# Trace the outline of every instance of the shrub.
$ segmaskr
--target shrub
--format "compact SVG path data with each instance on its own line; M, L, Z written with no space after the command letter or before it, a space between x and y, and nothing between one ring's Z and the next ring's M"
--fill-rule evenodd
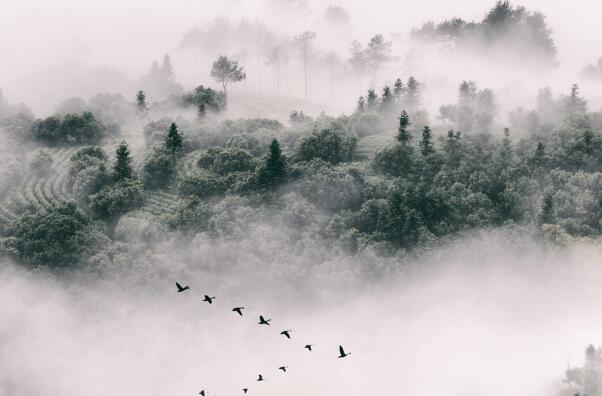
M107 127L97 120L91 112L85 112L80 115L76 114L68 114L61 118L52 116L45 119L35 121L30 128L30 134L33 139L50 145L71 144L96 144L103 140L109 133Z
M304 161L308 161L315 158L319 158L331 163L336 164L347 161L351 161L357 144L357 136L346 133L337 124L320 130L316 130L301 140L298 152L298 158Z
M155 148L151 154L147 158L144 163L142 171L142 179L145 187L151 189L161 188L166 186L170 181L174 171L171 154L166 150L164 146L160 146Z
M133 179L123 179L114 184L106 185L97 193L89 196L90 206L96 212L99 217L106 219L114 219L125 213L142 205L144 201L144 187L140 181Z
M57 206L51 207L33 214L27 214L20 219L14 227L12 234L14 238L12 242L14 250L22 260L30 264L54 267L60 267L74 265L82 258L82 254L89 248L94 241L100 238L100 232L89 217L82 212L72 203L67 203Z

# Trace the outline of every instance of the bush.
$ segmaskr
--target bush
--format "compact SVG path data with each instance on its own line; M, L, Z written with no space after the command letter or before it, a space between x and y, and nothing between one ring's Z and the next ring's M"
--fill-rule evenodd
M194 174L183 177L178 184L179 193L185 196L193 195L201 198L205 198L225 193L224 180L218 176L215 175L208 172L199 172Z
M91 112L85 112L80 115L76 114L67 114L62 119L54 116L41 120L36 120L32 125L30 129L30 134L33 139L51 145L55 145L66 144L70 145L77 144L95 144L100 142L109 134L109 130L102 123L97 120Z
M302 139L298 152L298 160L307 161L318 158L336 165L341 162L351 161L357 144L357 136L345 133L339 125L333 125L330 127L319 130L316 130L308 136Z
M94 241L100 239L100 232L89 217L82 212L72 203L66 203L59 206L49 208L33 214L27 214L20 219L14 227L12 234L14 238L12 242L14 250L22 260L30 264L54 267L62 267L76 264L82 258L82 254L89 248Z
M236 147L229 147L224 149L210 149L201 156L198 161L199 167L212 171L220 175L227 175L231 173L252 171L255 167L254 157L250 152L244 149Z
M96 212L99 217L106 219L114 219L125 213L142 205L144 201L144 187L140 181L133 179L123 179L116 183L104 186L98 193L94 194L89 197L90 204L90 208Z
M202 85L194 89L194 91L182 95L179 99L181 105L185 107L194 106L197 110L200 108L217 112L225 109L227 104L226 94L216 91Z
M145 187L150 189L163 188L168 184L172 177L174 172L172 158L169 152L162 145L154 149L152 154L145 160L142 171L142 178Z
M212 210L198 199L196 198L191 198L181 201L174 214L168 219L168 224L174 229L182 231L187 231L200 232L207 231L209 226L209 222L213 214Z

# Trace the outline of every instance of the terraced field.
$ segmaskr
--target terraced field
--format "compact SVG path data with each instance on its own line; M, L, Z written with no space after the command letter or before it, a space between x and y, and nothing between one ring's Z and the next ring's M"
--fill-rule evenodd
M360 139L357 146L356 155L356 159L365 159L369 158L379 149L386 146L392 144L394 141L394 137L387 135L372 135Z

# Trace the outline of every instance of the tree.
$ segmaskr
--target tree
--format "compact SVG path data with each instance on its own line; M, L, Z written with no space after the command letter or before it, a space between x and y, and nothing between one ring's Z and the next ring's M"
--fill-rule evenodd
M378 96L373 88L368 91L366 103L367 108L373 111L376 107L378 99Z
M383 89L381 97L381 106L382 110L386 112L386 111L390 110L393 103L393 99L394 99L392 92L389 86L385 86Z
M176 163L176 156L178 152L182 149L183 145L183 141L182 136L179 132L177 127L175 123L172 123L169 129L168 133L166 137L165 144L166 149L170 152L172 160L172 167L175 171Z
M19 258L29 264L53 267L63 267L77 264L81 259L87 248L100 238L100 232L90 217L77 208L74 203L62 203L55 206L51 206L33 214L27 214L16 222L12 236L14 237L14 251Z
M546 193L543 200L542 211L540 220L541 224L554 224L554 206L553 197L551 193Z
M412 137L408 129L410 122L408 113L404 109L399 118L399 124L398 133L396 137L397 141L403 144L407 144L411 139Z
M429 126L424 126L421 139L420 144L421 153L423 157L427 157L434 153L434 148L432 140L432 134L431 130Z
M371 74L371 87L374 87L376 83L376 76L379 69L384 63L388 62L392 59L390 55L391 51L391 42L386 42L381 34L377 34L370 39L367 48L367 54L368 64Z
M407 83L405 93L405 99L406 105L410 111L414 111L419 105L421 100L420 93L420 85L418 81L414 77L410 77Z
M226 56L220 56L213 64L211 72L211 75L217 82L222 84L224 94L227 94L227 87L228 83L232 82L232 83L244 80L246 78L246 74L241 66L240 67L238 61L231 60Z
M133 171L131 165L131 161L132 161L127 143L123 140L118 146L116 150L116 161L114 166L113 175L113 179L116 181L133 178Z
M305 99L307 102L309 93L308 88L308 82L309 78L308 69L308 61L309 55L312 49L312 43L316 37L316 33L308 31L306 31L295 37L295 42L299 48L301 52L304 68L304 73Z
M121 179L118 182L104 186L99 192L90 196L90 208L95 211L99 217L109 220L113 220L125 213L142 205L144 201L144 187L140 181L132 179Z
M351 43L349 49L350 53L350 57L347 61L351 69L355 75L358 83L358 88L362 89L362 77L366 72L368 68L368 60L366 51L363 47L361 43L356 40Z
M399 78L397 78L394 84L393 95L398 101L405 92L405 89L403 83L403 81Z
M145 116L147 112L146 94L145 94L143 90L139 90L136 95L137 111L138 115L143 116Z
M285 180L287 169L286 160L281 151L280 145L277 139L273 139L269 147L269 151L259 172L258 179L260 187L273 187L281 183Z
M288 60L288 56L285 50L280 46L278 46L273 48L271 52L268 56L266 60L266 65L271 66L274 70L275 83L276 87L277 96L280 96L280 74L281 68L287 64Z

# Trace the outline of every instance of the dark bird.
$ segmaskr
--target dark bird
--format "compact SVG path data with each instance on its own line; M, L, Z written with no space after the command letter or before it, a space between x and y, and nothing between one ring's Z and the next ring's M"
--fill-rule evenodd
M280 370L284 372L288 371L287 370L287 366L282 366L278 368Z
M236 307L232 309L232 311L237 313L241 316L243 315L242 312L242 310L245 308L243 307Z
M292 332L292 330L285 330L279 333L282 335L283 335L289 339L291 339L290 332Z
M183 292L190 289L190 287L188 285L184 287L182 287L177 281L176 283L177 289L178 289L177 291L178 293Z
M339 346L340 357L339 355L338 358L343 358L347 356L351 355L351 353L345 353L345 352L342 346Z
M260 374L259 373L257 381L259 382L264 381L264 379L262 375Z
M203 301L205 301L209 303L210 304L212 304L214 299L215 299L215 297L211 297L207 295L204 295Z
M206 396L205 390L201 390L199 393L199 395L204 396Z
M304 348L311 352L312 350L313 344L308 344L304 346Z
M270 325L270 323L271 319L267 319L267 320L261 315L260 315L258 324L263 325Z
M246 394L247 393L249 389L248 388L244 388L242 389L244 394Z

